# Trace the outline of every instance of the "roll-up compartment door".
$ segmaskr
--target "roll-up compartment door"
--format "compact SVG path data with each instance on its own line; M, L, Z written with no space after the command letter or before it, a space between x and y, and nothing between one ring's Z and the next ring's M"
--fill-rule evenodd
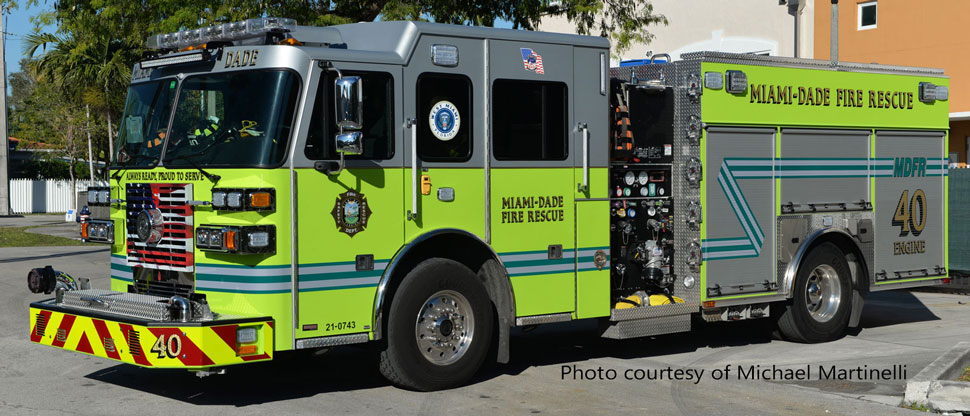
M941 132L913 132L877 131L873 171L875 179L875 270L876 284L915 278L945 275L945 233L946 221L945 210L946 198L945 189L946 161L945 134Z
M781 159L777 161L777 175L781 180L780 194L781 214L829 211L864 210L870 207L869 177L870 131L864 130L783 129L780 140Z
M774 249L775 245L775 214L774 210L775 192L773 168L776 130L764 128L747 128L709 127L706 136L706 159L704 163L705 191L704 223L705 235L702 245L707 298L722 296L763 292L776 289Z

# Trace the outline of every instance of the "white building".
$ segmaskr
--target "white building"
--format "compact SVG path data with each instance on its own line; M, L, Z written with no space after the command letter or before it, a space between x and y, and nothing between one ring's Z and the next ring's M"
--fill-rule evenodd
M789 12L789 6L778 0L651 0L655 13L665 15L669 21L669 25L650 26L645 29L656 36L649 44L635 44L621 54L618 60L643 59L653 54L668 53L676 60L683 53L706 50L786 56L794 56L795 32L795 19ZM812 58L814 46L814 14L815 0L801 0L802 4L799 16L799 57ZM563 17L545 18L537 29L548 32L575 33L575 26ZM613 65L617 65L618 59L612 58Z

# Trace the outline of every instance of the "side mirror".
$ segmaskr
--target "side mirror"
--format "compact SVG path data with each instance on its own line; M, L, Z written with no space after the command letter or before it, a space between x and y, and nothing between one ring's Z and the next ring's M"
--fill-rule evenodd
M362 133L358 131L351 132L335 135L336 151L342 155L360 155L363 151L363 137Z
M360 129L362 125L362 79L358 76L348 76L344 77L338 77L335 81L335 106L337 126L342 129Z

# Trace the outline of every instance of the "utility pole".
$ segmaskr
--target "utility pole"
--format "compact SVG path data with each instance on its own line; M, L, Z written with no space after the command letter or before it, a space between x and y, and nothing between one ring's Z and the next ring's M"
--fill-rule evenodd
M0 40L0 74L3 74L0 78L0 216L7 216L11 215L9 194L9 140L7 130L7 108L6 99L7 95L6 86L7 84L4 53L6 36L4 26L4 17L7 13L7 6L5 1L0 7L0 33L2 33L2 40Z

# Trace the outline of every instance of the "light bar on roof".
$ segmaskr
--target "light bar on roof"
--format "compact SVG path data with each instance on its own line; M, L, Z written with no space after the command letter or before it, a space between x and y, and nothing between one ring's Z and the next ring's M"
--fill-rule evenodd
M271 17L262 17L201 28L151 36L147 41L147 47L154 49L180 49L192 46L197 46L214 41L234 41L253 38L272 32L288 32L294 29L297 23L294 19Z
M204 50L195 50L184 53L181 53L148 60L139 62L141 69L147 69L173 65L201 62L208 60L210 58L210 54Z

